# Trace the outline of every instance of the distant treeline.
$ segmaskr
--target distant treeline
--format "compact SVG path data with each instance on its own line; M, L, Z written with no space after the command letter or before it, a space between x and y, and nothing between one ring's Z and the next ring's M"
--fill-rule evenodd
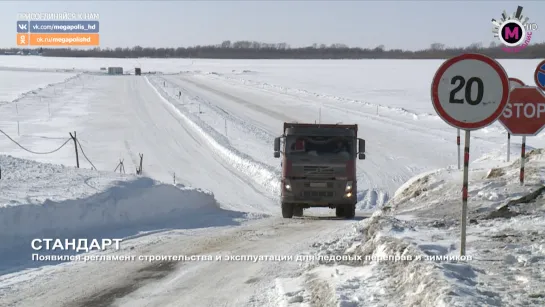
M137 46L130 48L120 48L68 49L47 48L27 49L0 49L0 54L39 54L52 57L88 57L111 58L136 58L140 57L157 58L199 58L222 59L446 59L463 53L476 52L496 58L530 59L539 58L545 58L545 43L532 44L516 54L503 51L500 45L493 43L486 47L479 43L472 44L464 48L451 48L439 43L434 43L428 49L417 51L409 51L398 49L386 50L382 44L373 49L349 47L343 44L314 44L308 47L292 48L286 43L273 44L247 41L225 41L217 45L171 48L154 48Z

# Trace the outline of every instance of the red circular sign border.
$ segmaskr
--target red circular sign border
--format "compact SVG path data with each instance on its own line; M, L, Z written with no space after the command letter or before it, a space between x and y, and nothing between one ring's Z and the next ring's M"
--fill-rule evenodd
M491 124L500 117L508 103L510 88L507 74L501 65L491 58L480 54L465 54L451 58L443 63L436 72L432 82L432 103L436 111L441 118L449 124L457 128L467 130L475 130L483 128ZM464 60L475 60L483 62L489 65L496 71L502 82L503 87L502 99L497 110L490 116L479 122L473 123L465 123L457 120L448 115L441 105L438 95L438 91L439 83L445 71L453 65Z
M526 86L524 82L521 80L517 78L508 78L509 81L512 81L517 82L523 86Z

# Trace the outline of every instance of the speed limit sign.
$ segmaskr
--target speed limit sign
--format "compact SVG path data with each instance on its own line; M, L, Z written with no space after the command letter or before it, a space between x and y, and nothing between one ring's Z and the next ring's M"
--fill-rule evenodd
M464 54L445 61L438 69L432 81L431 92L432 103L438 115L446 122L456 128L467 130L476 130L488 126L500 117L508 102L510 89L508 77L502 66L492 58L479 54Z

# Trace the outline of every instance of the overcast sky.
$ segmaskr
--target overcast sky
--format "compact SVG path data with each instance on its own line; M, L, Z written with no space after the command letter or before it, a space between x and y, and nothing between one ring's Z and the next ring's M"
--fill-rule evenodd
M543 28L533 33L533 41L545 41L545 1L432 1L291 1L285 0L265 1L116 1L0 1L0 47L16 47L16 28L17 12L86 12L99 13L101 47L131 47L135 45L157 47L170 47L217 44L225 40L248 40L272 43L285 42L293 46L306 46L315 43L343 43L351 46L372 47L383 45L388 49L396 48L413 50L427 48L432 42L439 42L449 46L466 46L475 42L482 42L487 46L493 39L491 18L499 19L503 10L510 14L520 5L524 7L523 14Z

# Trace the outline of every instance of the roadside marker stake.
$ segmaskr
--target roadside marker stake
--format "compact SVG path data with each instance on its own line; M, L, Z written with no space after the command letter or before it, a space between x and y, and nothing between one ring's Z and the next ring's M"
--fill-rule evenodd
M480 129L490 125L500 117L507 105L509 98L509 82L507 74L502 66L492 58L479 54L464 54L447 60L438 69L432 81L431 88L431 98L435 111L447 124L458 129L465 130L464 159L462 198L460 256L466 256L466 236L469 165L470 137L470 131Z

